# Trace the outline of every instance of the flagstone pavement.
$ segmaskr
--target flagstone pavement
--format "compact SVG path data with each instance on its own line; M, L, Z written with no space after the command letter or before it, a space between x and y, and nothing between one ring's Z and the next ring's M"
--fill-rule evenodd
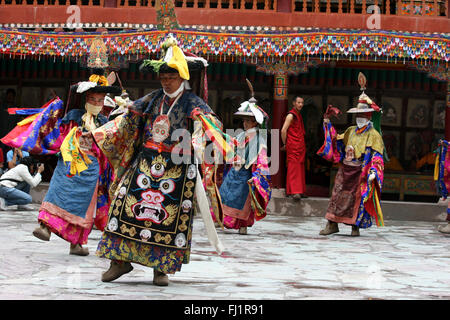
M325 237L318 234L326 221L319 217L296 217L271 215L258 222L248 230L248 235L240 235L234 230L218 230L218 235L227 250L222 256L217 255L207 239L202 219L198 215L194 222L191 262L183 266L181 272L169 276L170 284L167 288L152 286L153 270L136 264L133 271L110 283L100 282L101 273L108 268L110 261L96 257L95 250L102 233L95 229L90 233L88 246L91 255L84 257L69 255L69 244L53 234L49 242L40 241L31 234L37 223L38 205L34 204L36 211L0 211L0 299L51 300L55 299L122 300L174 300L216 300L254 299L265 300L342 299L359 300L374 299L407 300L411 299L444 300L450 299L450 236L437 232L438 222L400 221L385 220L386 226L361 231L361 237L350 237L351 226L340 225L340 233Z

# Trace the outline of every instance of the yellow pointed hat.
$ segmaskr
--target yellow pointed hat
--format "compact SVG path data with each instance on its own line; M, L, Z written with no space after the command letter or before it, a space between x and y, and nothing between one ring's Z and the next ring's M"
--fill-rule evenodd
M208 64L205 59L199 57L191 56L186 57L182 50L177 44L176 39L171 36L162 44L161 48L162 58L159 60L144 60L140 67L140 71L147 71L159 73L178 72L181 78L185 80L190 80L190 74L189 70L197 70L206 68Z
M167 64L167 66L177 70L181 78L188 80L190 79L190 76L187 62L185 57L182 51L177 45L172 45L174 46L169 47L166 53L164 60Z

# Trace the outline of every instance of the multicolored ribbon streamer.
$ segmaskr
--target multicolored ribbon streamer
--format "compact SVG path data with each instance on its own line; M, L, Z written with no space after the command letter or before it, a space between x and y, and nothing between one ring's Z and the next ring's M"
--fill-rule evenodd
M218 123L213 119L214 118L204 114L200 109L196 108L192 112L191 116L193 119L201 122L203 126L204 131L207 137L214 143L218 150L223 156L226 162L234 160L234 146L238 146L238 142L232 137L223 132L218 126Z
M373 190L373 200L376 214L375 217L376 222L377 226L384 226L384 221L383 214L381 208L380 201L378 197L378 192L375 190ZM374 187L373 189L375 189Z

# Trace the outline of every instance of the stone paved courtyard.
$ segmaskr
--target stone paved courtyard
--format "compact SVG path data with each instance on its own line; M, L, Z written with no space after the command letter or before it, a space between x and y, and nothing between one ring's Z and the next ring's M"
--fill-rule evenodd
M317 235L326 222L322 217L295 217L271 215L256 223L245 237L229 230L219 230L218 234L227 250L221 257L216 254L206 238L203 222L199 216L195 221L191 260L179 273L169 276L171 282L168 287L157 287L152 284L153 273L151 269L135 264L133 271L110 283L100 282L101 273L109 267L109 261L95 256L95 250L101 235L101 231L93 230L90 236L88 246L91 254L86 257L69 255L69 244L53 234L49 242L44 242L32 236L31 232L36 227L37 211L12 211L0 212L0 299L75 299L170 300L226 300L253 299L264 300L347 299L355 300L378 299L450 299L450 236L437 232L438 222L398 221L386 220L386 227L361 230L361 237L350 237L351 226L340 225L341 232L327 237Z

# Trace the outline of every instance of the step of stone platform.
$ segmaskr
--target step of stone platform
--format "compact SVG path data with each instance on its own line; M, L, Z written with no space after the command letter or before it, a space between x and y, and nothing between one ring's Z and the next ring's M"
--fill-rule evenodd
M445 221L446 217L447 202L430 203L418 202L386 201L381 202L384 220L424 221L437 222ZM310 217L324 217L329 201L329 197L309 197L297 202L290 198L285 196L285 189L274 189L272 192L272 198L268 206L268 215ZM36 188L32 188L30 193L33 199L33 203L41 203L48 189L49 183L41 183Z
M447 201L435 203L392 201L383 201L382 199L381 204L384 220L422 221L438 222L445 221L447 214ZM286 197L284 189L273 189L272 198L268 206L268 214L274 215L308 217L324 217L329 203L329 197L310 197L302 199L296 203L291 197Z
M32 198L32 202L40 204L43 200L47 192L49 187L49 183L47 182L41 182L39 185L34 188L31 188L30 194Z

